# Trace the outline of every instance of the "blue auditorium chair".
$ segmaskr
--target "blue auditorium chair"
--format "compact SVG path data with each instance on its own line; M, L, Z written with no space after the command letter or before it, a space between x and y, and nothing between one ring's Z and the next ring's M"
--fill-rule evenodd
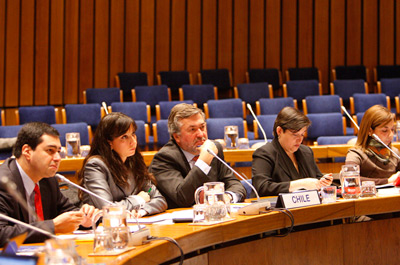
M341 113L314 113L306 115L311 120L311 125L307 131L307 138L310 140L315 140L319 137L324 136L346 136L346 120Z
M331 83L330 82L330 87L331 95L337 95L342 98L343 102L343 103L347 108L349 105L349 100L352 95L356 93L363 93L368 94L368 86L366 82L364 80L360 79L355 79L353 80L336 80Z
M84 122L88 124L91 128L94 133L101 119L104 115L104 111L100 104L94 103L88 104L69 104L65 105L65 109L62 110L63 123L71 123Z
M383 93L377 94L359 94L357 93L350 97L350 106L351 112L352 114L361 112L365 112L366 110L374 105L381 105L390 109L390 98L384 94Z
M2 125L4 126L0 126L0 138L16 138L19 132L23 125L18 125L6 126ZM4 160L11 156L12 156L12 149L10 148L11 149L7 149L0 151L0 160Z
M383 78L400 78L400 65L379 65L374 68L374 74L375 82L379 81Z
M141 101L145 102L153 108L161 101L171 101L171 96L170 89L165 85L157 85L155 86L140 86L134 87L136 88L132 90L132 98L134 102Z
M19 107L19 109L15 110L16 119L16 123L19 124L24 124L30 122L43 122L49 124L53 124L57 122L56 117L57 117L58 109L53 106L28 106L26 107Z
M206 121L208 138L213 140L218 139L224 139L224 127L227 126L238 126L239 132L239 138L248 138L247 124L246 121L241 118L208 118Z
M178 98L178 92L179 88L183 85L188 85L192 84L192 79L191 74L187 71L160 71L158 75L157 74L158 85L167 85L171 90L173 100Z
M204 84L202 85L184 85L180 88L179 89L179 100L193 100L198 106L202 108L204 103L205 103L209 100L214 100L218 99L218 89L216 86L209 84L210 85Z
M297 101L295 100L291 97L286 97L284 98L270 98L272 99L267 98L263 98L256 102L256 113L257 115L261 115L278 114L281 110L282 109L287 106L297 108Z
M235 87L234 88L234 97L242 99L245 103L250 103L248 104L254 105L256 101L260 99L261 98L273 98L273 92L272 85L268 84L270 83L251 83L239 84Z
M77 122L79 123L56 124L52 124L51 126L53 127L59 132L60 136L61 145L64 146L66 145L66 141L65 134L67 133L74 132L78 132L80 135L80 139L81 145L89 145L92 134L90 126L89 127L87 123L81 122Z
M321 74L318 68L312 67L303 67L301 68L289 68L286 72L286 81L305 80L316 80L319 82L321 79Z
M273 90L278 90L280 87L282 83L282 79L281 74L279 70L275 68L267 68L265 69L249 69L246 73L246 79L247 83L261 83L266 82L272 85L273 86Z
M114 102L122 102L123 100L123 95L122 90L116 87L112 88L94 88L86 89L83 93L83 100L84 104L91 103L95 103L102 104L102 102L105 102L108 106L112 104Z
M339 96L335 95L323 95L319 96L308 96L304 99L303 100L303 110L304 114L313 113L342 113L342 108L341 110L342 103L341 99Z
M132 101L132 94L131 90L135 88L137 86L148 86L148 78L147 73L143 72L128 72L126 73L118 73L115 77L116 86L120 88L123 92L123 101L128 102Z
M275 114L271 114L269 115L257 115L257 118L265 133L268 140L272 140L274 137L273 132L273 128L277 115ZM254 124L253 122L255 139L263 139L264 137L259 125L255 122Z
M168 119L170 113L172 108L176 105L179 104L184 103L193 105L195 103L191 100L185 100L183 101L160 101L156 106L156 118L157 120L164 119Z
M170 135L168 131L168 120L159 120L152 124L153 125L153 129L154 143L158 148L160 148L166 144L170 139Z
M208 102L204 104L204 111L207 119L208 118L222 118L239 117L243 119L245 116L244 117L245 109L245 102L240 99L221 99L219 100L212 100L206 101Z
M287 81L286 84L283 84L283 93L284 97L291 97L297 100L297 101L301 101L303 99L307 96L316 95L322 95L322 88L320 83L316 80L299 80L297 81Z
M355 65L353 66L337 66L333 69L332 70L332 74L333 80L346 80L363 79L361 80L367 81L368 73L368 69L363 65Z
M211 84L217 87L219 93L226 93L230 94L232 90L232 76L229 70L227 69L212 69L208 70L201 70L198 74L199 85L200 84Z
M120 112L130 117L136 121L141 120L147 123L150 123L151 119L150 121L151 115L150 106L148 105L144 102L138 102L116 102L112 103L110 107L109 112Z

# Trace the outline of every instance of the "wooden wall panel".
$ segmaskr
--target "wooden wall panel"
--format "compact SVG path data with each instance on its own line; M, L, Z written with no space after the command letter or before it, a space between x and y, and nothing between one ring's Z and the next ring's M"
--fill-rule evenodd
M299 4L298 9L299 16L298 19L299 23L298 26L298 60L297 67L313 67L313 0L304 0Z
M50 98L50 104L58 105L59 104L63 104L64 72L64 21L65 23L64 13L65 9L63 0L55 0L51 6L51 15L50 42L50 60L49 64L50 76L49 84L50 90L49 94Z
M185 70L186 66L186 59L185 61L186 55L186 0L173 0L171 8L171 47L170 45L171 53L171 65L170 70L175 71Z
M109 0L99 0L95 2L95 22L94 37L95 35L94 43L94 86L99 88L108 86L109 68Z
M20 10L20 1L10 1L7 3L6 16L6 23L7 27L5 37L6 35L5 64L5 106L14 106L18 104L19 78L19 64L20 56L19 58L20 36L19 28L20 24L20 17L13 14L19 14Z
M110 25L110 58L109 81L108 86L111 87L114 85L114 78L117 73L124 71L124 45L125 11L124 0L111 0Z
M282 59L281 68L284 73L288 68L297 67L297 30L296 32L297 26L297 0L282 0L282 9L286 11L282 15L282 56L281 54Z
M20 58L23 59L23 63L20 64L20 90L24 92L20 94L19 105L32 105L32 101L34 88L34 20L35 8L34 1L28 0L21 0L21 37Z
M5 46L6 38L5 38L1 36L5 36L5 28L6 22L5 24L6 16L6 0L0 0L0 106L4 106L4 102L2 101L4 100L5 84L4 79L5 81L5 63L4 65L5 59Z
M395 64L400 64L400 50L397 48L400 47L400 19L398 19L400 16L400 0L396 0L395 4L396 8L395 12L396 22L396 33L395 31L396 37L396 45L395 43L396 51Z
M233 9L233 5L232 0L218 0L218 22L217 35L218 41L217 52L218 50L217 59L217 68L227 68L232 73L232 56L233 26L233 17L232 13Z
M330 24L331 22L330 37L330 47L331 45L330 53L331 69L339 65L345 65L345 5L345 0L337 0L335 1L331 1L331 19Z
M377 65L378 61L378 16L377 12L378 8L378 0L364 0L363 17L364 17L362 26L363 28L363 63L369 70L369 81L372 82L373 78L373 68Z
M126 9L125 38L125 72L139 72L139 47L140 41L139 43L140 37L139 31L140 11L140 0L131 0L126 2Z
M187 69L192 75L193 82L196 84L198 83L197 74L200 70L201 66L201 12L202 0L192 0L187 2L187 34L186 32L187 40L187 54L186 52Z
M156 37L155 46L155 73L157 74L161 71L170 71L170 60L171 62L170 53L171 44L170 40L171 32L170 34L171 25L170 21L171 17L170 16L170 12L171 0L163 0L159 1L156 1L156 26L155 39Z
M65 48L64 46L65 54L64 84L64 102L67 104L77 103L82 95L79 95L78 86L79 69L78 68L78 52L79 36L78 32L79 28L79 0L70 0L65 2Z
M233 69L233 81L235 84L244 83L246 82L245 73L248 69L248 51L247 47L249 46L248 41L248 20L249 22L248 12L249 0L235 0L234 3L234 11L233 18L234 16L233 45L233 62L234 60Z
M265 43L264 44L265 36L265 30L264 25L265 21L264 17L265 13L265 1L261 0L249 0L249 10L250 8L249 17L249 23L248 27L249 35L248 51L249 55L249 68L264 68L264 61L265 55L264 51ZM237 12L242 13L242 11L240 10Z
M216 53L217 41L217 1L213 0L203 0L202 5L203 3L202 14L202 69L213 69L217 68L217 57Z
M81 2L80 8L79 49L79 86L78 91L79 99L79 103L83 103L83 91L89 88L93 88L94 86L93 78L94 74L94 10L95 0L86 0Z
M155 56L154 49L155 27L154 21L155 13L155 0L143 0L141 3L141 20L140 53L140 71L147 72L149 80L149 85L155 84L154 60Z
M361 40L362 36L361 16L362 10L361 0L347 0L347 16L346 20L347 24L346 39L346 65L357 65L361 64L362 48ZM351 21L351 23L348 22Z
M269 68L274 68L281 69L281 54L282 50L281 45L281 8L281 0L266 0L265 27L266 34L265 43L265 58L264 67Z
M329 92L330 71L329 62L329 4L330 0L321 0L315 2L315 18L314 51L314 66L321 70L322 75L321 78L321 83L323 88L324 94L328 94Z
M394 0L387 0L385 1L380 1L379 4L379 64L383 65L387 65L394 64L394 4Z

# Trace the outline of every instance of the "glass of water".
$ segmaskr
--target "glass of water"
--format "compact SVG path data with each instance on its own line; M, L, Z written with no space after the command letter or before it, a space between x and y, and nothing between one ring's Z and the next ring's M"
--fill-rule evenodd
M81 153L80 148L81 144L80 143L80 134L77 132L69 132L71 133L66 133L66 143L67 157L79 157Z

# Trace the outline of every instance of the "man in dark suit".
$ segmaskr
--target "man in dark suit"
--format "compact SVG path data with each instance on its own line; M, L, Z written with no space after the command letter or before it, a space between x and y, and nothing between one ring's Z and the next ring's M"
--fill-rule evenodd
M204 113L199 109L192 105L183 103L177 105L172 109L168 119L168 130L171 138L154 157L150 166L150 170L154 175L157 181L157 186L167 200L169 208L190 207L195 203L194 194L197 188L201 186L206 182L219 181L224 183L226 192L225 196L227 201L236 202L244 200L246 196L245 189L228 168L206 151L211 150L223 159L223 151L220 144L207 139L207 130Z
M44 123L35 122L26 124L22 127L18 135L14 151L14 157L8 158L0 167L0 177L6 177L10 183L14 182L16 186L15 192L20 194L32 210L28 212L8 191L3 184L0 188L0 213L32 225L52 233L69 233L74 231L81 225L84 227L90 227L92 216L98 211L93 206L85 205L80 209L72 205L67 198L62 195L59 189L57 180L54 176L58 169L61 160L60 156L61 144L59 138L59 133L53 127ZM4 245L8 239L27 231L29 232L25 242L41 242L48 237L36 231L32 231L20 225L12 223L0 218L0 246Z

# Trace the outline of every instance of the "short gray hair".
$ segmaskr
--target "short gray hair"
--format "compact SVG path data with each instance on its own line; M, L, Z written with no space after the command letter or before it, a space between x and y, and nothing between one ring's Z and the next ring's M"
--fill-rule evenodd
M197 114L201 114L204 120L205 120L205 116L204 112L200 109L190 104L182 103L174 106L171 110L170 114L168 118L168 131L170 135L171 138L173 138L173 134L175 133L179 134L181 129L181 125L180 120L185 119Z

